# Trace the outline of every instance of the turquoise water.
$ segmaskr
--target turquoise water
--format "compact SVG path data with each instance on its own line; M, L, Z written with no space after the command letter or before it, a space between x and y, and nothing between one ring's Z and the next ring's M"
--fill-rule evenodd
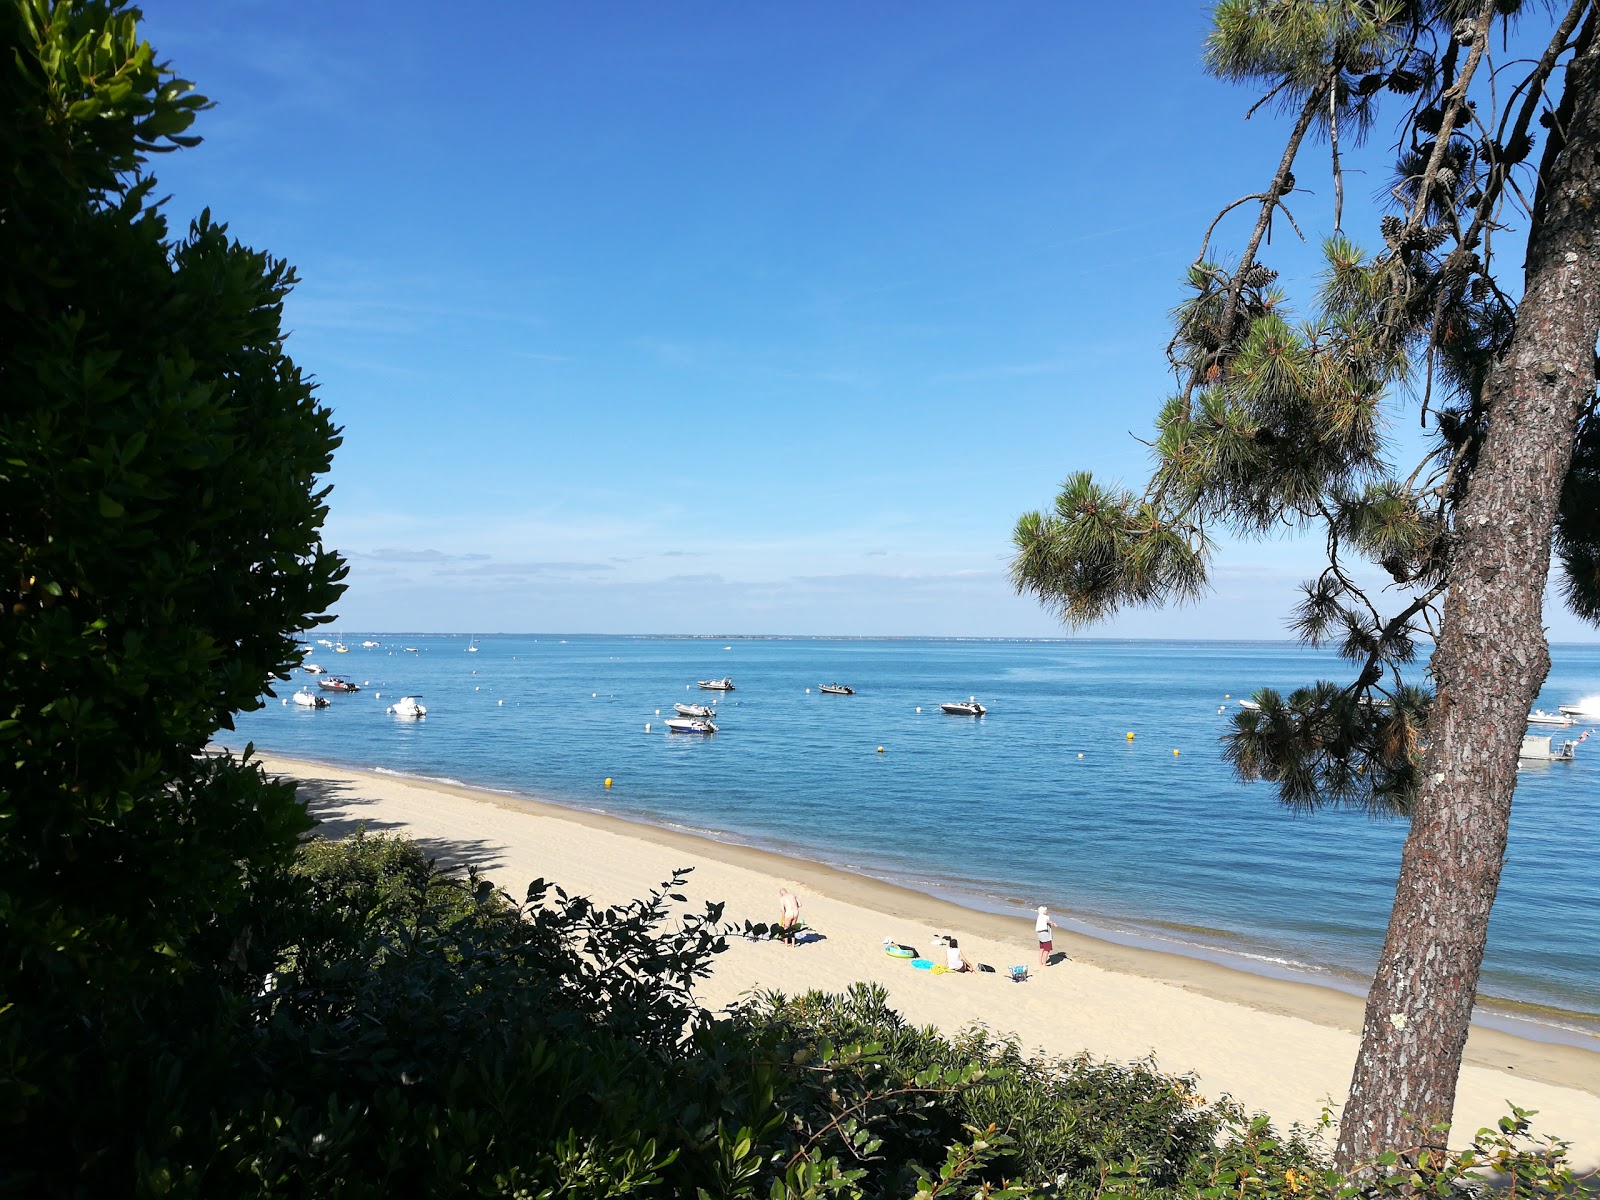
M316 711L272 701L221 741L290 755L498 788L802 855L998 912L1047 903L1095 929L1259 968L1356 985L1373 968L1386 924L1405 827L1343 812L1298 817L1279 807L1269 786L1239 784L1221 760L1217 741L1235 699L1265 685L1287 689L1317 677L1344 678L1334 657L1286 643L749 639L481 636L469 655L465 636L342 634L347 655L316 645L311 659L367 687ZM1487 997L1560 1011L1533 1014L1555 1026L1589 1027L1600 1014L1600 896L1593 849L1600 839L1600 737L1581 746L1577 762L1533 765L1520 772L1508 855L1481 988ZM1541 708L1600 694L1600 646L1557 646ZM718 700L719 732L710 738L664 732L672 703ZM399 722L383 710L403 693L421 693L430 712L423 722ZM943 716L937 705L975 694L990 710L982 719ZM729 675L738 689L724 696L692 688L695 680ZM838 680L858 689L855 696L819 695L817 684Z

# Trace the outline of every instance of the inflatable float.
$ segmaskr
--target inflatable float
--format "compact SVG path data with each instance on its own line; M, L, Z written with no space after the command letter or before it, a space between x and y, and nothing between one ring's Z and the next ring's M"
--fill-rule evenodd
M907 947L891 942L885 942L885 953L891 957L906 959L915 958L914 951Z

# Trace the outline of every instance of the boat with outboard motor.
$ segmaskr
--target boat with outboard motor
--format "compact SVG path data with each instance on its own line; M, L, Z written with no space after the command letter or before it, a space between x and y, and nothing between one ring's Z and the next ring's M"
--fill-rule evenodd
M1574 719L1571 715L1546 713L1544 710L1536 709L1527 718L1529 726L1546 726L1569 727L1574 723Z
M339 693L352 693L360 691L360 686L337 676L326 676L317 678L317 686L324 690Z
M818 691L823 694L842 695L854 695L854 689L846 685L835 683L819 685Z
M679 703L675 703L673 707L677 713L684 717L704 719L711 719L717 715L714 707L707 705L695 705Z
M390 714L404 718L421 718L426 716L427 708L419 702L420 697L407 695L403 697L393 705L389 706L386 711Z
M669 718L664 722L670 732L681 733L711 734L717 732L717 726L708 720L693 718Z
M316 709L330 707L330 701L325 697L313 694L308 689L303 689L293 694L291 698L295 704L304 707Z
M942 711L948 715L960 715L980 717L986 713L986 708L977 702L973 696L966 702L944 703L940 705Z
M730 677L725 677L721 679L698 681L698 687L703 690L730 691L736 690Z

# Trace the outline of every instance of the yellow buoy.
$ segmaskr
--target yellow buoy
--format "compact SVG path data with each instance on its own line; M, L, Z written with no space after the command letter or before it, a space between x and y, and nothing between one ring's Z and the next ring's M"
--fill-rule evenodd
M1225 694L1225 699L1229 699L1231 698L1231 694Z
M1080 759L1084 758L1084 754L1080 752L1077 756Z
M604 781L604 787L609 790L612 786L613 782L612 778L608 777Z
M1175 757L1180 755L1180 751L1175 748L1172 752Z
M1133 741L1135 736L1134 732L1130 731L1126 733L1126 740Z
M884 747L880 745L877 749L877 753L881 754L884 753Z

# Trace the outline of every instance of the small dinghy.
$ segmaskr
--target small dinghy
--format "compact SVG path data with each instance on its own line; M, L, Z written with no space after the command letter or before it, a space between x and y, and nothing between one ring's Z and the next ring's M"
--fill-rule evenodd
M713 719L716 715L714 707L706 705L699 705L676 703L674 707L675 711L682 716L691 718L708 719Z
M666 720L665 724L670 732L681 733L709 734L716 733L717 727L708 720L693 718L671 718Z
M735 690L733 682L728 676L718 680L706 680L698 682L698 687L703 690L726 691L731 691Z
M393 705L389 706L386 711L390 714L404 718L421 718L426 716L427 710L425 706L420 703L420 698L415 696L404 696Z
M846 685L835 683L819 685L818 691L823 694L842 695L851 695L855 694L853 688Z
M300 706L316 709L330 707L330 702L327 698L313 694L307 690L303 689L292 695L293 702Z

